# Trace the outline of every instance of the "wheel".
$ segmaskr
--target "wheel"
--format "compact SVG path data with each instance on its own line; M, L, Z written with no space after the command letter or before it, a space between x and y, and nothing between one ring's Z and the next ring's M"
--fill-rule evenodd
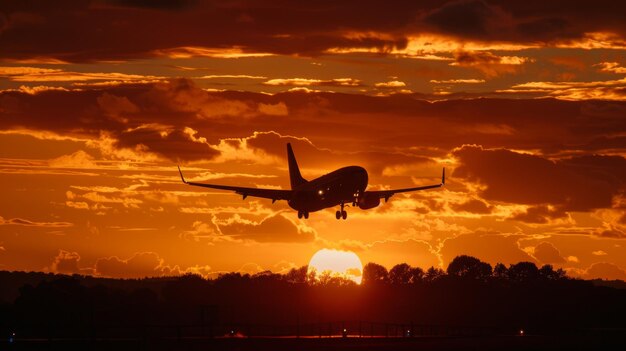
M340 211L336 211L336 219L340 219L342 214L341 213Z
M300 220L303 216L303 213L300 211L298 211L298 217Z
M341 214L341 215L344 220L347 219L347 213L346 211L342 211Z
M309 212L304 212L304 218L307 219L309 218Z

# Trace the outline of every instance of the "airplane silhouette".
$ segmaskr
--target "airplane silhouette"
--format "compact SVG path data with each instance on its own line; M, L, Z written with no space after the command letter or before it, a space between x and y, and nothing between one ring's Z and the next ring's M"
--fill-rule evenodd
M285 190L253 188L190 182L186 181L179 166L178 169L183 183L190 185L223 190L234 191L245 199L249 196L271 199L273 203L278 200L287 200L290 207L298 211L298 217L308 219L309 213L340 205L340 210L336 211L336 219L347 219L347 213L344 209L347 203L364 210L373 208L378 206L384 197L386 203L390 197L397 193L416 191L442 187L445 183L445 168L443 168L441 183L432 185L391 190L384 190L366 191L368 180L368 174L364 168L357 166L344 167L310 181L305 180L301 175L297 162L290 143L287 143L287 151L291 190Z

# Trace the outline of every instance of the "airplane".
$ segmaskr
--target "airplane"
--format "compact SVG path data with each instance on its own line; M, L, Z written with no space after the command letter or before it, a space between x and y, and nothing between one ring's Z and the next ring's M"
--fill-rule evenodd
M336 219L347 219L347 213L344 208L348 203L363 210L374 208L380 205L380 200L384 198L386 203L392 195L398 193L409 192L442 187L445 183L445 168L443 168L441 182L438 184L391 190L366 190L368 183L368 173L364 168L357 166L344 167L310 181L305 180L301 175L291 144L287 143L288 162L291 190L269 189L243 187L190 182L186 181L179 166L178 168L182 182L188 185L223 190L233 191L237 194L242 195L244 200L249 196L271 199L273 203L279 200L286 200L291 208L298 211L298 219L309 219L309 213L339 205L340 209L336 211Z

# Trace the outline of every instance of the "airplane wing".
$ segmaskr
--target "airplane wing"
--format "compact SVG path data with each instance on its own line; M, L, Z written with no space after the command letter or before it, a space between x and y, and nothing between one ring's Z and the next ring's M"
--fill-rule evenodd
M232 186L220 185L201 183L189 182L185 180L179 166L178 169L183 183L194 186L204 187L208 188L224 190L233 191L238 194L243 196L243 200L248 196L271 199L273 203L278 200L288 200L291 198L292 192L291 190L266 189L258 188L253 188Z
M445 168L443 168L442 175L441 183L437 184L417 187L398 189L391 190L373 191L366 191L365 194L372 194L376 195L380 198L384 198L386 202L391 196L397 193L408 192L423 190L442 187L445 183Z

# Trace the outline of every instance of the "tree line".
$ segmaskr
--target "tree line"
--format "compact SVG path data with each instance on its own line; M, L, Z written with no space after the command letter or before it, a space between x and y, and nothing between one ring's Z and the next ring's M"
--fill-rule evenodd
M124 328L143 326L168 325L277 325L289 326L348 321L364 321L413 325L480 326L516 329L522 327L531 330L570 330L584 328L626 328L626 290L596 285L592 282L567 277L564 271L548 265L538 267L529 261L505 266L499 263L494 267L471 256L457 256L445 270L432 267L426 270L403 263L388 269L374 262L364 266L362 286L350 280L325 274L314 280L305 266L280 274L267 271L255 274L228 273L211 280L192 274L176 277L133 279L108 279L80 276L63 276L38 273L0 272L0 286L7 288L21 283L13 299L0 303L0 327L18 326L34 334L54 331L73 334L78 334L113 326Z

